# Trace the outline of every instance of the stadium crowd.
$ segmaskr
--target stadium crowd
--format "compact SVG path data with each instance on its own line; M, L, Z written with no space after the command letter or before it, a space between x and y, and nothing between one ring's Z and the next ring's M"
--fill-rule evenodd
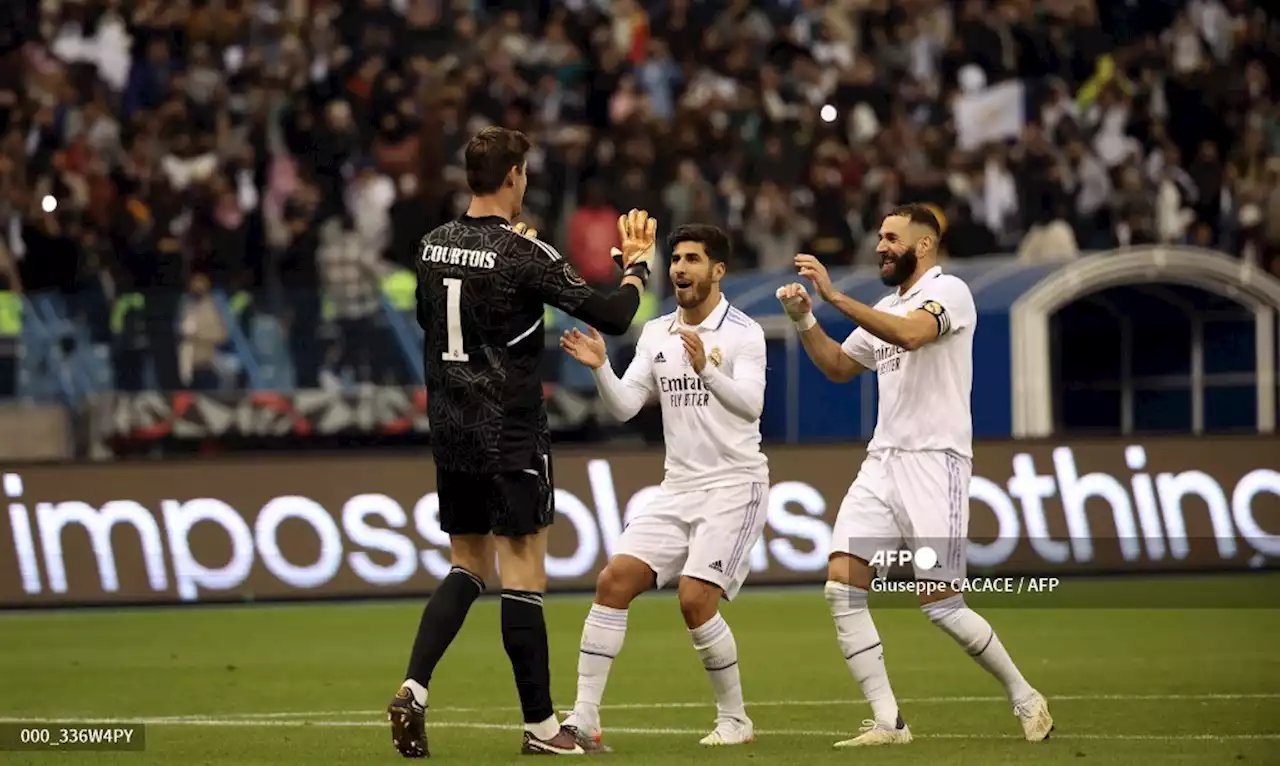
M1280 109L1272 87L1280 78L1280 22L1264 3L1238 0L385 0L13 0L0 16L0 291L63 290L100 312L94 330L121 332L109 318L123 294L145 294L145 325L160 387L177 387L179 341L193 342L196 369L227 336L208 300L210 288L278 296L257 307L285 317L300 386L314 385L321 365L315 329L330 318L350 336L375 320L381 279L411 265L417 239L467 204L460 149L475 130L494 122L536 138L525 216L594 283L614 280L609 254L619 210L646 207L668 228L692 220L718 223L732 233L742 257L736 268L785 266L796 251L812 252L831 265L868 262L881 214L903 201L934 202L946 217L945 252L953 259L1014 250L1032 258L1146 243L1185 243L1220 249L1280 271Z

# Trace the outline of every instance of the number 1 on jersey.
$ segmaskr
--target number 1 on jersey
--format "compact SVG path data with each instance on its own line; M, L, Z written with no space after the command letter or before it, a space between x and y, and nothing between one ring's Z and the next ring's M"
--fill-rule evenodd
M462 287L462 280L455 278L444 278L443 282L447 290L446 301L447 349L442 355L443 361L458 362L469 362L469 356L464 349L460 307Z

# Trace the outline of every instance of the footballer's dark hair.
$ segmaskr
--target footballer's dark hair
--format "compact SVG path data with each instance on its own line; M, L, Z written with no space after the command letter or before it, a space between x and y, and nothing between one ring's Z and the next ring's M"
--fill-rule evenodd
M727 265L732 255L732 244L727 234L717 226L706 224L695 224L683 224L670 233L667 239L667 247L669 252L673 252L678 245L685 242L697 243L703 245L709 260Z
M927 227L937 237L941 236L942 228L937 216L926 205L912 203L898 206L891 210L886 217L907 217L911 223Z
M475 135L468 143L465 149L465 168L467 183L473 194L480 196L494 194L503 188L510 169L523 167L526 156L533 144L524 133L499 127L487 127Z

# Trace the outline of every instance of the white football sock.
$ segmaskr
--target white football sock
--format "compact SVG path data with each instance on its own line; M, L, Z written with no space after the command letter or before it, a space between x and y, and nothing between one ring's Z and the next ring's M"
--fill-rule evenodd
M428 692L426 688L416 681L411 679L407 679L401 684L402 688L407 688L411 691L414 701L420 706L425 708L427 704L427 698Z
M704 624L690 631L691 638L710 680L716 698L718 717L745 719L746 715L740 678L736 641L730 628L722 616L718 613Z
M574 708L574 715L586 723L600 726L599 708L605 689L612 662L622 649L626 632L628 612L624 609L617 609L593 604L585 620L580 644L578 693Z
M966 605L962 595L957 595L923 606L922 610L931 621L949 635L982 667L998 679L1003 685L1011 703L1015 704L1028 698L1034 691L1021 674L988 621Z
M896 727L899 711L888 677L881 641L867 606L868 590L835 581L827 581L824 593L836 626L838 641L847 665L872 708L874 718L879 723L890 728Z
M552 739L559 733L560 727L557 717L553 714L551 717L539 723L526 724L525 729L538 739L544 741Z

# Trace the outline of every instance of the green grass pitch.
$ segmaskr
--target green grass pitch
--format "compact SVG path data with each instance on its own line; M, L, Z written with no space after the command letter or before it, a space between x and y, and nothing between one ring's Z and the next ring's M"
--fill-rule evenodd
M746 696L758 733L754 745L716 750L701 748L697 740L712 728L710 689L670 594L651 595L634 604L624 652L615 663L603 711L606 739L616 751L600 757L628 764L976 764L1277 764L1280 755L1280 610L1245 605L1275 602L1280 576L1094 580L1078 587L1078 603L1036 602L1035 609L974 597L1032 684L1047 695L1058 727L1050 742L1026 744L998 686L916 610L886 596L872 601L894 687L917 741L906 747L836 752L831 743L851 735L869 712L842 662L824 600L817 587L749 590L723 610L737 637ZM399 684L422 604L395 602L15 613L0 615L0 717L6 719L147 720L147 749L140 753L0 753L0 764L367 764L399 762L381 711ZM498 631L498 601L480 600L433 681L428 729L434 759L465 765L520 762L516 694ZM578 639L589 598L565 595L546 600L557 706L573 705ZM1152 598L1183 608L1132 609Z

